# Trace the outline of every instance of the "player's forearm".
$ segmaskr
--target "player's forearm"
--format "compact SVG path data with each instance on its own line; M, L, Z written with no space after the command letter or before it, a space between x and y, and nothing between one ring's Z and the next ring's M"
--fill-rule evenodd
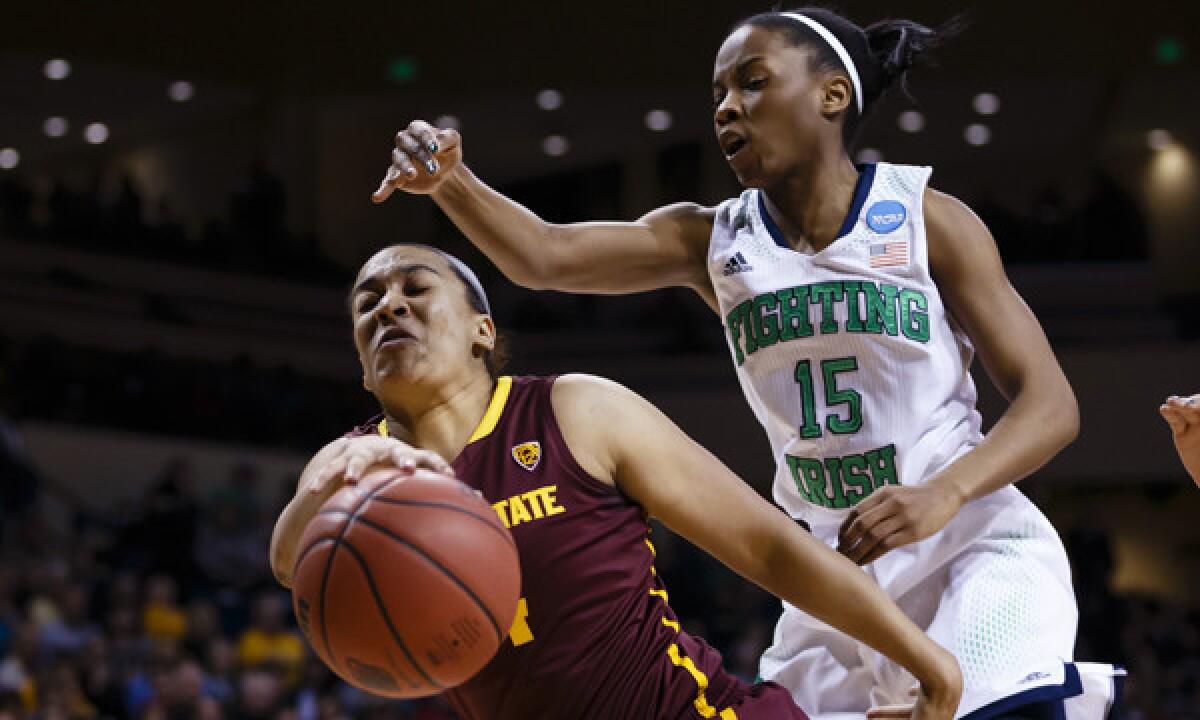
M872 579L853 563L794 526L770 542L761 567L763 578L753 578L769 591L834 628L868 645L903 666L927 688L940 688L948 682L947 653L926 636L895 604Z
M464 235L469 239L513 282L532 289L543 289L554 274L552 255L554 249L550 244L551 226L527 208L494 190L475 176L465 164L459 164L451 170L452 175L433 193L432 198Z
M1079 428L1078 406L1066 379L1040 388L1030 388L1017 394L1008 408L979 446L960 457L930 482L956 494L965 502L984 496L1026 477L1042 467L1076 438Z
M291 573L294 566L296 549L304 530L328 497L328 493L314 494L308 490L313 484L314 480L340 451L346 440L338 439L325 446L311 459L301 473L296 494L280 514L272 533L269 552L270 563L274 575L281 585L290 587Z
M279 583L285 587L291 587L291 573L295 563L295 554L300 538L308 524L320 509L323 498L304 492L299 494L285 507L277 521L272 535L270 549L270 562L273 574Z

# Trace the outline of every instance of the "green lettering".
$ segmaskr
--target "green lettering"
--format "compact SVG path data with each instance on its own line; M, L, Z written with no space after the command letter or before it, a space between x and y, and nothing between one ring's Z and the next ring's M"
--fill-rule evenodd
M841 281L816 283L810 286L814 301L819 301L822 309L820 329L821 334L832 334L837 332L838 328L834 314L834 303L843 299L845 294Z
M871 451L865 454L875 490L888 484L897 486L899 482L895 464L895 455L896 449L894 443Z
M785 455L786 459L794 481L798 491L808 502L812 503L816 502L809 491L803 477L800 467L801 459L790 455Z
M781 329L779 339L784 342L799 338L806 338L813 336L813 327L809 317L808 307L809 301L809 289L807 285L779 290L778 294Z
M741 310L739 319L742 326L742 332L745 356L747 357L757 351L758 346L755 335L752 313L753 300L747 300L740 305Z
M850 455L842 459L842 472L846 487L846 497L848 505L853 506L870 494L873 490L866 460L862 455Z
M807 496L812 503L825 507L834 507L826 492L826 481L824 469L820 461L808 458L797 458L801 475L808 489Z
M925 296L918 290L902 289L899 298L903 333L907 338L921 342L927 342L929 338L928 302Z
M741 347L742 332L741 331L741 313L748 303L742 303L737 306L727 315L726 322L729 335L730 344L734 351L736 363L739 367L744 363L745 357Z
M863 289L866 302L866 317L865 328L866 332L878 334L885 332L889 335L894 336L898 334L896 314L896 303L898 287L886 284L879 286L870 281L862 281Z
M860 298L863 293L863 281L844 281L843 283L846 293L847 319L845 328L847 332L862 333L864 329Z
M775 344L779 340L780 332L778 313L774 312L779 303L774 293L766 293L755 297L752 312L756 329L758 330L757 341L760 348Z
M837 508L844 508L849 506L843 491L842 464L840 458L827 458L825 461L825 466L833 493L832 502L832 507Z

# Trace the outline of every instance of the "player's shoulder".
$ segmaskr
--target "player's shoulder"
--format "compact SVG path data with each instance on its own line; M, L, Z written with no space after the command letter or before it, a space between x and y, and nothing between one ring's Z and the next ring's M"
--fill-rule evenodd
M621 444L626 419L632 415L631 410L644 401L637 394L615 381L589 374L574 373L560 376L555 380L551 397L552 406L561 434L572 454L589 475L603 482L613 483L615 475L613 448Z
M923 200L926 233L931 268L937 281L941 283L959 274L967 267L983 265L999 269L1000 260L995 241L985 224L968 205L953 195L928 187Z
M926 223L931 223L941 226L980 223L979 218L969 206L955 196L932 187L925 187L922 201Z
M584 373L572 373L559 376L554 381L552 392L552 402L556 415L588 413L613 409L637 397L633 392L619 383L603 377Z
M651 211L642 217L642 222L669 221L684 223L697 223L711 225L719 207L706 206L693 202L678 202L663 206Z

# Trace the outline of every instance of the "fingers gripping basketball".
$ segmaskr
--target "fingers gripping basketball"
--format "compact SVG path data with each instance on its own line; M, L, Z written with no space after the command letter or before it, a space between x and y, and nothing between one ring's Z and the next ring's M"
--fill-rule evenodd
M357 486L343 488L328 500L303 534L294 574L293 603L303 633L323 661L342 678L368 692L393 697L413 697L438 693L466 681L490 660L507 634L516 610L521 581L515 544L489 504L467 486L451 478L422 470L409 477L388 469L371 471Z

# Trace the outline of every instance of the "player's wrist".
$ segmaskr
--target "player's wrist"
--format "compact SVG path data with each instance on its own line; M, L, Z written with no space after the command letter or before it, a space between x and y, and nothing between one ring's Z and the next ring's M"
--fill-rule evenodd
M944 472L929 481L929 485L935 487L939 496L949 503L953 503L956 510L971 499L971 489L965 477L953 472Z
M466 195L468 183L473 176L462 161L443 171L441 182L430 191L430 197L439 204L460 200Z

